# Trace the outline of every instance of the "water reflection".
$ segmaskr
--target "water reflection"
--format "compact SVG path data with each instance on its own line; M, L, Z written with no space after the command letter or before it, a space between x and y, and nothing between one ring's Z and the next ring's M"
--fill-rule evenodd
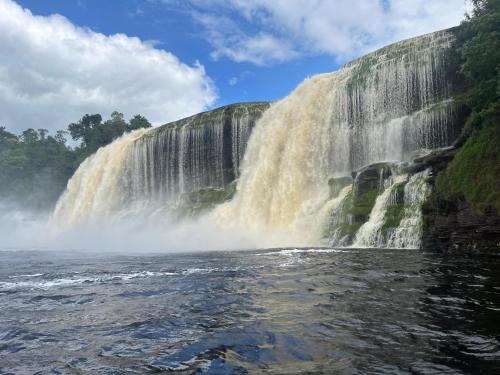
M276 250L134 257L71 255L44 253L0 253L0 373L72 372L93 373L174 373L241 374L246 373L299 374L339 373L343 374L374 373L423 374L500 373L499 327L500 291L499 258L494 256L443 256L432 252L385 250L284 249Z
M434 278L435 284L428 287L426 295L422 301L429 322L437 327L442 334L434 343L435 347L439 350L439 354L433 360L447 366L469 373L500 373L500 324L500 272L498 255L478 255L470 256L443 255L437 259L430 257L429 261L431 265L426 272Z

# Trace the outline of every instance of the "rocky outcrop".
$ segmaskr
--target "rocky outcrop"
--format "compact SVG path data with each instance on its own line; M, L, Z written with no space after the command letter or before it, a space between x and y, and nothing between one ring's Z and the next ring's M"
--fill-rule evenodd
M391 163L377 163L365 167L357 171L353 172L354 184L354 190L355 196L360 196L366 193L375 189L379 189L383 187L383 181L392 175Z
M393 163L375 163L352 173L352 179L348 177L344 177L330 180L329 183L332 196L337 195L341 188L346 186L352 182L352 190L342 204L340 211L336 216L331 218L328 232L331 244L337 246L346 246L352 243L357 232L362 225L366 223L373 208L378 195L384 190L384 182L393 175Z
M181 195L206 189L224 189L238 177L248 141L253 128L265 110L269 109L270 103L263 102L233 104L202 113L152 129L134 143L130 159L129 176L125 179L132 182L127 190L133 195L130 199L170 201Z
M446 168L448 164L453 158L457 151L457 147L452 145L451 147L435 150L424 156L415 159L413 163L406 168L406 172L412 174L420 172L429 168L431 168L435 171L440 171Z
M487 251L500 250L500 215L494 207L477 208L460 195L452 197L443 197L435 187L436 177L439 173L445 170L464 142L461 140L452 147L435 151L428 155L415 161L414 170L432 168L433 176L429 181L434 187L429 198L422 208L424 221L423 242L423 247L445 251L466 250Z
M491 251L496 250L500 250L500 217L497 211L491 207L481 210L475 208L463 198L458 198L455 200L449 200L443 199L434 194L431 198L423 207L424 219L424 229L423 248L439 249L444 251L463 250Z

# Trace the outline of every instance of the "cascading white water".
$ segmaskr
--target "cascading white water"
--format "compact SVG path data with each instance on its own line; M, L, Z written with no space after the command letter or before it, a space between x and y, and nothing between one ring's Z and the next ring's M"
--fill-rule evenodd
M257 232L259 239L266 232L281 233L275 245L291 244L296 245L319 244L333 215L342 215L341 208L351 193L348 187L333 197L328 186L329 179L346 176L366 165L382 161L411 161L417 151L450 145L454 137L454 107L451 99L444 55L452 40L450 32L442 31L394 44L348 64L338 71L309 78L287 97L268 108L267 103L253 103L230 106L197 115L159 128L127 135L101 150L82 164L70 182L56 209L56 217L71 224L97 216L113 216L128 206L137 205L156 210L168 207L182 195L207 189L223 189L238 177L237 192L233 200L218 207L209 217L225 228L236 228L245 232ZM398 176L376 201L369 220L359 231L355 243L360 246L375 246L381 243L379 232L385 206ZM398 228L389 244L411 247L417 242L408 229ZM412 226L416 213L407 211L401 225ZM254 123L262 115L253 131Z
M362 225L356 235L354 242L352 246L357 248L374 247L385 247L385 239L382 233L382 228L387 208L391 202L392 195L394 189L397 185L406 181L408 175L400 175L395 177L391 177L386 180L384 184L384 191L377 197L374 205L367 222Z
M387 243L387 247L394 248L420 248L422 233L422 220L423 222L421 207L427 198L430 192L430 187L427 181L430 173L429 168L427 170L414 174L405 186L404 193L404 215L397 229L391 235Z
M300 243L305 244L313 244L318 245L317 239L326 238L324 223L328 221L332 216L334 217L340 214L341 207L346 198L352 192L352 185L348 185L339 191L336 195L331 198L319 197L315 200L311 200L308 205L304 205L303 211L298 213L295 225L301 229L301 241L295 240L294 244Z
M250 230L263 231L270 227L275 230L293 232L293 226L298 214L308 203L326 195L328 186L326 182L330 172L330 140L333 134L333 127L329 126L329 121L333 107L330 93L338 87L328 74L309 79L285 99L273 105L262 117L252 135L245 154L242 173L238 185L238 193L234 200L220 208L215 214L223 225L236 225ZM335 74L332 76L340 82L344 74ZM299 238L289 238L294 242Z
M337 72L316 76L308 79L286 98L274 104L264 114L250 138L235 198L215 211L214 217L224 226L232 225L260 232L271 230L285 231L295 244L304 240L303 213L308 211L312 201L317 206L318 197L324 197L328 179L333 176L347 175L361 166L384 160L410 160L416 150L434 148L446 145L451 141L450 126L453 116L453 110L449 100L443 53L450 45L451 37L447 32L438 32L389 46L347 65ZM368 247L375 243L362 242Z
M153 130L134 144L130 157L130 192L132 201L146 198L156 204L174 200L180 195L204 188L222 188L236 178L239 174L240 166L250 133L256 121L267 107L268 103L246 103L224 107L187 118Z
M243 156L251 129L268 104L263 102L231 105L190 117L155 129L143 130L128 134L116 140L109 145L100 149L81 164L69 183L66 191L59 200L54 215L62 223L72 224L100 217L117 219L125 215L137 214L141 211L156 212L165 212L176 203L176 199L183 194L205 188L221 188L231 182L239 174L240 162Z
M61 223L72 224L85 220L102 217L109 217L129 204L124 193L124 186L126 182L123 178L127 167L126 163L131 145L146 132L144 128L124 135L109 145L99 149L96 153L84 160L70 180L66 190L58 201L54 213L55 218Z

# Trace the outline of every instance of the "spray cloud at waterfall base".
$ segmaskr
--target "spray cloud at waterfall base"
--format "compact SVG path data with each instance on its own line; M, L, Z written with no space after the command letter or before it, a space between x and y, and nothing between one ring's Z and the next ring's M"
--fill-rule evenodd
M17 211L9 210L0 215L0 231L2 250L29 250L72 251L89 253L100 252L129 253L133 254L222 250L227 249L246 249L255 248L260 244L248 236L232 231L224 231L202 218L179 222L166 216L160 221L155 222L145 215L138 216L134 219L125 218L111 222L102 219L70 226L57 224L48 214L35 214L21 210Z
M224 240L229 233L228 248L324 245L370 247L419 247L422 228L420 207L427 196L429 171L411 172L408 166L419 154L450 145L458 133L455 108L445 55L453 38L450 32L442 31L394 44L348 64L338 71L309 78L287 97L277 103L246 103L223 107L153 129L129 134L100 150L82 164L69 183L56 208L54 219L62 225L103 222L113 227L123 227L123 222L137 224L136 231L146 233L158 226L165 241L180 228L200 237L203 248L210 247L209 237L221 242L215 248L225 248Z

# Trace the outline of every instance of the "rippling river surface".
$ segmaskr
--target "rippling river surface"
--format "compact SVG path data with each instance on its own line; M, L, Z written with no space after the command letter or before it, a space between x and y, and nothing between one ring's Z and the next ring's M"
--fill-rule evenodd
M130 256L21 251L0 253L0 374L138 374L162 372L180 374L204 373L209 374L376 374L380 373L401 374L500 374L500 258L496 256L475 256L439 255L432 252L389 250L278 249L273 250Z

